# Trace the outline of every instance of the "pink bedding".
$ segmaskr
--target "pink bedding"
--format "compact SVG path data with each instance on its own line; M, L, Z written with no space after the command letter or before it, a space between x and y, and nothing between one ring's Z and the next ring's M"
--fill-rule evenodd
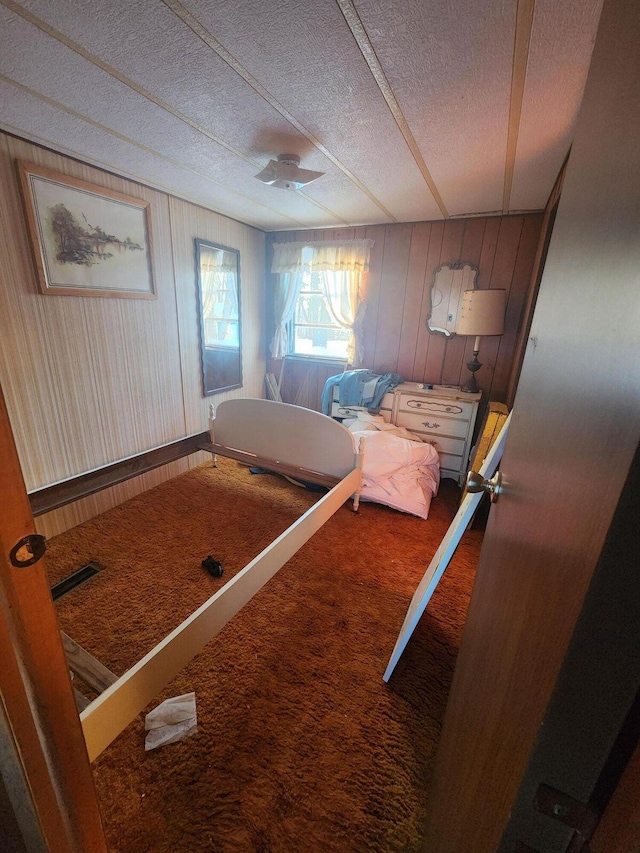
M432 445L421 441L404 429L387 424L378 416L360 415L358 419L345 423L357 439L363 439L363 483L361 499L380 503L401 511L413 514L422 518L427 519L432 497L437 493L440 477L438 453Z

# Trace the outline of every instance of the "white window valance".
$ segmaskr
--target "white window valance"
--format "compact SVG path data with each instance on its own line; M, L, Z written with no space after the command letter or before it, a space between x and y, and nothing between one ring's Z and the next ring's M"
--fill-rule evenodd
M205 246L202 246L200 256L201 270L208 272L233 273L237 273L238 262L235 254L228 253L221 249L217 249Z
M311 272L328 271L363 272L368 271L370 251L374 241L367 239L362 240L277 243L273 245L274 254L271 271L278 274L305 271Z

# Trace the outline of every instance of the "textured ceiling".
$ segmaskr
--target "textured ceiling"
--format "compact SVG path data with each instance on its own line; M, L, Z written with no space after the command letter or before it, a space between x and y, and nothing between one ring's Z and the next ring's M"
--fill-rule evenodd
M330 227L542 209L569 147L587 72L602 0L291 0L5 0L0 0L0 126L9 131L267 230ZM253 178L268 162L284 152L299 155L302 167L325 172L323 177L297 193L266 186Z

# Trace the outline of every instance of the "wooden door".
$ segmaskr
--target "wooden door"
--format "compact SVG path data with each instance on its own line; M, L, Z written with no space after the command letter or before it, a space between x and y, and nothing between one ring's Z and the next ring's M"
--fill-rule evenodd
M512 810L624 486L640 436L640 90L640 6L630 0L605 0L600 26L530 335L502 464L504 492L492 507L436 761L425 845L426 853L492 853L519 848L500 844ZM567 831L554 846L542 847L528 843L521 849L566 850Z
M100 853L106 849L93 780L74 699L57 621L42 558L30 564L29 548L14 550L18 542L36 532L2 393L0 388L0 493L2 500L0 523L0 695L4 710L4 725L0 727L0 746L2 753L17 758L11 777L4 780L3 808L16 816L12 832L21 832L27 851L46 849L60 853ZM28 827L29 815L36 816L38 828ZM31 553L37 557L35 546L31 544Z

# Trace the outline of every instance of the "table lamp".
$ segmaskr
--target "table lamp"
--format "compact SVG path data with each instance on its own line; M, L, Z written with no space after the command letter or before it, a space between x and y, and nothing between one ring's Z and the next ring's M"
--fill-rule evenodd
M458 322L455 330L457 335L475 336L473 355L473 360L467 363L467 367L471 373L471 377L462 390L468 392L478 392L478 387L475 374L481 366L478 357L481 336L502 335L504 330L504 319L506 304L506 289L487 289L485 290L464 290Z

